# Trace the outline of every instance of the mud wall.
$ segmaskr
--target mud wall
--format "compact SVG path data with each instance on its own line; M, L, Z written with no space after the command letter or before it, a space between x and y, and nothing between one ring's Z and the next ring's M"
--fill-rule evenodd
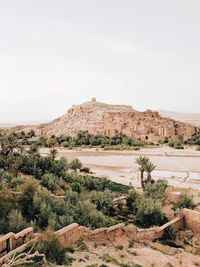
M184 219L184 225L186 229L189 229L193 231L195 235L196 234L200 234L200 212L195 211L193 210L187 209L183 209Z

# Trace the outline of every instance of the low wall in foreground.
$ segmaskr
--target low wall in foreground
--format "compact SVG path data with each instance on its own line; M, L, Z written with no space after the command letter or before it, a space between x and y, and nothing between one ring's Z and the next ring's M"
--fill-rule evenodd
M200 212L195 211L193 210L187 209L183 209L184 221L184 225L186 229L188 229L192 230L194 234L200 234Z
M65 247L71 246L80 240L99 242L106 242L106 241L123 244L124 241L129 240L134 240L138 242L142 242L151 241L161 238L165 232L169 227L173 227L174 230L177 231L184 228L192 230L196 234L200 234L200 213L189 209L183 209L183 216L178 217L160 227L154 227L146 229L141 229L136 227L132 225L126 226L122 224L115 225L107 228L101 228L93 230L79 225L74 223L56 232L57 235L61 244ZM9 233L4 236L0 238L0 266L6 261L13 256L15 252L19 253L24 251L31 240L37 241L37 235L33 233L33 229L34 228L30 227L16 234L12 233Z
M7 254L11 251L15 249L20 246L29 241L33 238L33 227L29 227L18 233L17 234L13 233L12 232L7 234L0 238L0 258Z

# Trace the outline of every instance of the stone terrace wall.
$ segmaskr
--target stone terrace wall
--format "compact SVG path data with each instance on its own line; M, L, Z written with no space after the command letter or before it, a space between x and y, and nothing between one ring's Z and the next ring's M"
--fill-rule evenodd
M0 258L2 257L11 251L27 242L33 238L33 228L32 227L25 229L17 234L11 233L9 233L0 238Z
M200 222L200 213L190 210L184 209L184 217L178 217L166 224L160 227L156 227L145 229L140 229L132 225L130 226L126 226L122 224L115 225L108 228L102 228L91 230L87 228L74 223L56 232L61 243L65 247L71 246L75 243L80 240L89 240L97 242L104 242L108 241L122 244L126 240L134 240L140 242L152 241L156 239L161 238L168 227L172 226L176 230L182 229L186 224L186 227L195 231L194 222ZM0 265L11 258L15 252L19 253L24 251L29 243L30 240L37 240L36 234L33 234L33 229L34 228L30 227L16 234L10 233L0 238Z
M183 211L184 217L184 225L186 229L189 229L193 231L195 235L196 234L200 234L200 212L199 212L192 210L188 209L184 209Z
M122 242L127 239L129 240L131 239L140 242L152 241L162 237L167 228L171 227L172 225L175 231L183 228L184 224L183 221L183 217L179 217L160 227L154 227L146 229L142 229L135 227L128 227L123 224L114 225L108 228L101 228L93 230L80 226L75 223L68 226L56 232L62 245L66 247L72 245L81 239L86 241L88 240L98 242L104 242L108 241L113 242Z
M184 217L182 216L180 217L178 217L169 222L162 226L158 228L158 229L155 234L155 239L161 238L164 234L167 228L172 227L173 227L174 230L177 231L184 228Z
M78 225L77 223L74 223L56 232L56 234L57 234L61 244L65 247L69 246L73 244L77 241L81 239L85 236L88 231L89 233L89 229L86 228Z
M126 230L124 224L117 224L119 225L115 225L108 228L102 228L91 231L90 232L86 237L86 239L98 242L110 241L113 242L119 241L127 237Z

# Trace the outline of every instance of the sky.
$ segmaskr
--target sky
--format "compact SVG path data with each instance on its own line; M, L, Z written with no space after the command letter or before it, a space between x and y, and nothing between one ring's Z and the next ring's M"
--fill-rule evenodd
M132 105L135 109L140 110L150 109L155 110L159 109L186 112L200 112L199 100L200 96L200 0L73 0L0 0L0 122L47 121L55 118L65 113L74 104L79 104L87 101L94 97L101 102Z

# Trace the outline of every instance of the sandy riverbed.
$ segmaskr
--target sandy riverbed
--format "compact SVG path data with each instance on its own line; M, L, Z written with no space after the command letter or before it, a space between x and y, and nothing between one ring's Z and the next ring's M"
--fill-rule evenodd
M70 160L74 158L79 158L83 165L89 167L97 176L105 176L114 181L124 184L130 184L140 187L139 175L137 171L137 166L135 163L135 159L140 155L147 155L150 159L157 167L152 176L156 179L162 178L167 179L170 185L183 188L193 188L200 189L200 152L190 148L183 150L176 150L166 146L163 147L147 149L147 148L136 151L107 151L92 149L80 149L70 150L63 148L58 148L58 157L65 156ZM45 148L40 150L42 154L47 154L50 150Z

